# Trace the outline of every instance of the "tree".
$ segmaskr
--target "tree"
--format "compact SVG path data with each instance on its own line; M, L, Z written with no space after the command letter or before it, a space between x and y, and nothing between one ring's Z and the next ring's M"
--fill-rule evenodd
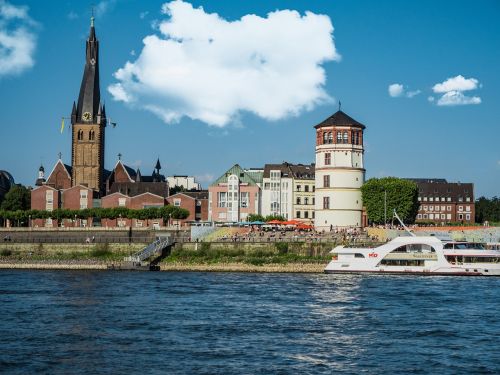
M250 222L260 221L263 222L265 221L265 219L262 215L256 214L249 214L247 217L247 221Z
M495 223L500 222L500 198L495 196L490 199L486 198L483 196L476 200L475 205L475 220L477 223L481 223L485 221L489 221L490 223L495 222Z
M384 178L371 178L361 187L363 204L366 208L369 221L376 224L384 224L385 212L387 212L387 219L391 220L394 208L399 216L405 223L414 223L419 208L418 195L418 187L416 183L409 180L392 177ZM387 203L385 206L385 194Z
M275 220L282 221L286 221L286 218L284 216L280 215L269 215L267 216L266 216L264 221L268 222L269 221Z
M21 185L13 185L7 193L1 205L1 209L8 211L29 210L31 206L31 194L30 190L25 187Z

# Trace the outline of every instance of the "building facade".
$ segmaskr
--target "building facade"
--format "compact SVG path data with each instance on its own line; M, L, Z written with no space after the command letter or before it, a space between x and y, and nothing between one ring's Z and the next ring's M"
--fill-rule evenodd
M209 195L208 191L201 191L197 192L183 192L172 195L167 198L168 204L188 210L190 214L185 220L176 220L170 224L182 226L192 223L204 222L208 221L208 201Z
M420 204L416 222L433 222L442 224L453 222L460 222L466 224L474 223L475 219L475 210L474 187L473 183L464 183L458 182L456 183L448 182L444 179L417 179L408 179L417 183L419 191L418 199Z
M202 185L197 182L196 183L195 177L191 176L168 176L167 179L170 188L178 188L186 190L194 190L198 191L202 190L201 186Z
M261 189L264 171L261 169L243 169L237 164L228 170L213 183L209 188L209 197L208 220L216 222L239 222L246 221L249 214L261 214Z
M316 126L316 157L315 180L315 219L314 223L316 230L330 230L334 228L355 227L362 227L362 205L361 187L365 180L363 136L365 126L340 110Z
M314 200L315 182L314 180L315 168L314 164L307 165L299 164L293 164L285 162L281 164L266 164L264 168L262 196L262 216L275 215L283 216L287 220L293 219L310 223L314 216Z

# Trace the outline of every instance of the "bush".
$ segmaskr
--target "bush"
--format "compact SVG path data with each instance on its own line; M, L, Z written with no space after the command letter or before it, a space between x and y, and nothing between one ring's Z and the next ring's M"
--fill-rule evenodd
M2 249L0 253L1 256L5 256L7 257L12 255L12 250L8 249Z
M274 244L277 249L279 254L287 254L288 252L288 243L282 242L278 242Z
M96 245L90 254L93 257L102 258L106 257L110 257L113 253L109 249L109 245L106 241L106 243Z

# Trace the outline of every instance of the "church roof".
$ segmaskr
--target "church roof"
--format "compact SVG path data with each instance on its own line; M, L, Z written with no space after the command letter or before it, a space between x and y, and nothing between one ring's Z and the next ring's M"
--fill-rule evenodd
M227 183L229 175L234 175L238 176L240 183L246 183L250 185L256 185L262 182L263 170L245 170L236 164L232 167L216 180L211 186L216 186L221 183Z
M92 18L89 36L86 42L86 61L78 99L75 119L72 115L72 120L81 123L85 121L81 117L85 112L89 112L91 115L91 122L96 123L100 105L99 69L99 42L96 36Z
M322 122L313 127L317 129L322 127L339 126L352 126L361 128L365 130L365 125L362 124L346 114L340 110L335 113L326 119Z

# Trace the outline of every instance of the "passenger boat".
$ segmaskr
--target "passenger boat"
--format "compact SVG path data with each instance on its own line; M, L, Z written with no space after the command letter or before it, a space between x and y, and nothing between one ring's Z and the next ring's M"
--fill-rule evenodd
M500 276L500 249L486 249L482 244L447 240L442 240L434 236L402 236L393 239L385 244L374 248L359 248L339 246L331 250L332 259L325 269L324 273L356 273L363 272L401 274L441 275Z

